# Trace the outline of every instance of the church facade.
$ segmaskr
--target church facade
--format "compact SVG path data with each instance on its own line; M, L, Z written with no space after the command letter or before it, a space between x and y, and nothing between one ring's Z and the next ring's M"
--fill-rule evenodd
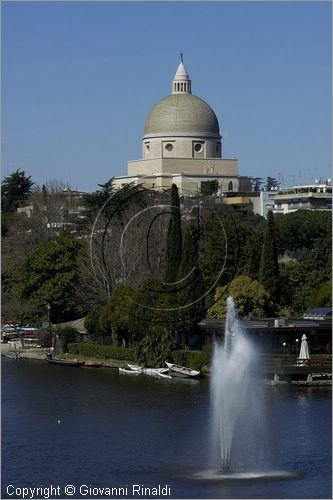
M172 82L172 93L155 104L148 114L145 124L142 142L142 159L128 162L128 175L114 178L115 186L119 188L128 183L141 184L145 187L152 189L162 190L170 188L173 183L177 185L180 195L187 197L201 192L202 183L209 181L215 181L216 195L239 191L238 159L222 159L222 140L218 120L212 108L202 99L192 94L191 81L188 75L181 56L181 61Z

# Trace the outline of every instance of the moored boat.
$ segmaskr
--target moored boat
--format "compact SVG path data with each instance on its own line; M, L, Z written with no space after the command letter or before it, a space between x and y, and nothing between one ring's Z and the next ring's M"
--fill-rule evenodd
M166 373L168 370L168 368L163 368L165 367L159 368L148 368L137 365L128 364L128 366L131 370L136 371L147 374L160 373Z
M98 368L102 366L102 363L98 362L90 361L84 361L84 364L81 366L84 368Z
M47 358L46 361L51 364L62 365L64 366L79 367L83 366L85 362L83 361L74 360L64 359L59 359Z
M128 369L122 368L120 367L119 369L119 373L127 374L132 375L139 375L141 372L137 370Z
M200 375L200 371L194 370L190 368L175 364L166 362L166 364L172 376L191 377L196 377Z
M172 379L172 378L168 373L160 372L156 372L156 376L157 376L161 378Z
M137 365L128 364L128 366L132 371L147 375L151 375L155 376L160 374L164 374L168 372L168 368L163 368L165 367L159 368L151 368L141 367Z

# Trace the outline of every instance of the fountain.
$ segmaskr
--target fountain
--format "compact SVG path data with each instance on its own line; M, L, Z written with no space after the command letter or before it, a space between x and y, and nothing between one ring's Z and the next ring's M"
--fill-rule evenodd
M265 419L263 404L263 385L255 375L256 368L259 360L257 350L242 330L238 320L233 299L230 296L227 300L227 313L224 340L214 339L211 373L211 444L212 456L210 460L212 468L195 474L196 479L203 480L232 480L288 479L299 477L296 473L279 470L272 470L267 455L267 426Z
M227 312L224 341L215 339L212 363L211 380L212 439L213 458L221 472L229 472L231 468L231 454L234 438L239 426L243 428L248 427L255 419L252 412L253 408L260 419L260 401L253 401L253 383L250 377L250 372L256 362L256 354L252 345L241 330L237 317L233 299L230 296L227 300Z

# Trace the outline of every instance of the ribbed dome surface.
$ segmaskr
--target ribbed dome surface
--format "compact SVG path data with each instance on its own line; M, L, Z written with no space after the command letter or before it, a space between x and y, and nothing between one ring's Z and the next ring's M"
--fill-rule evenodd
M220 137L219 126L217 118L211 107L199 97L189 94L176 94L170 95L162 99L151 109L146 120L144 132L144 136L155 135L161 136L179 134L186 134L205 135Z

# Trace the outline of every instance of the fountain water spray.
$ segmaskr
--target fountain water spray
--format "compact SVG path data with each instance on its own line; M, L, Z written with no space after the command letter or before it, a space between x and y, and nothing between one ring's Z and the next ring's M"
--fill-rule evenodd
M237 317L233 299L230 296L227 300L227 313L224 338L223 342L215 338L211 371L211 394L212 416L212 438L214 461L219 469L225 472L229 471L231 466L231 455L234 438L238 428L237 425L246 426L251 420L249 413L250 408L254 406L251 395L251 381L249 375L251 368L254 364L256 357L253 347L242 331Z
M213 454L210 459L211 468L196 473L195 478L199 480L226 481L249 480L271 480L289 479L301 477L299 473L281 470L271 470L270 455L266 448L269 443L269 427L263 406L264 386L258 375L258 347L255 347L243 331L237 318L235 306L231 296L227 300L227 315L223 342L217 338L214 341L211 371L211 450Z

